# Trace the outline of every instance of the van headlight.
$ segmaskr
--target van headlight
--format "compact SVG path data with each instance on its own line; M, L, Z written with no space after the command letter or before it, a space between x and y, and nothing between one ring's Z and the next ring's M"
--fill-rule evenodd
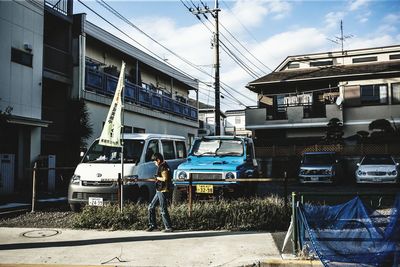
M177 178L183 180L187 179L188 176L186 172L185 171L181 171L179 172L177 177L179 177Z
M235 174L231 172L229 172L225 174L225 179L234 179L235 178Z
M76 175L74 174L71 179L71 184L78 185L80 183L80 179L81 179L80 175Z

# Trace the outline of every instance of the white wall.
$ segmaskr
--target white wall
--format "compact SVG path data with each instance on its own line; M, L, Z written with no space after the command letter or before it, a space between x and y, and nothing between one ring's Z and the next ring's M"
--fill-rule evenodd
M42 80L43 28L43 3L37 2L37 5L30 2L20 1L0 1L0 34L1 38L0 45L0 63L1 67L0 76L0 109L3 110L10 105L13 109L11 114L20 116L41 119L41 108L42 90L41 86ZM11 62L11 47L22 50L24 50L24 44L32 44L33 64L32 68L17 63Z

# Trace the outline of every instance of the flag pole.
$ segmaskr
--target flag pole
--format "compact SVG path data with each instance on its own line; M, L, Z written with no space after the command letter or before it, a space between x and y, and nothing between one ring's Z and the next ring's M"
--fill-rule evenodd
M122 213L123 193L124 161L123 153L124 155L123 134L123 126L124 120L123 116L124 94L125 67L125 63L126 62L122 61L121 70L114 96L108 112L106 120L99 140L99 144L101 145L113 147L121 147L121 173L118 173L118 177L119 199L116 201L120 203L120 209Z
M124 132L124 100L125 84L122 88L122 95L121 99L122 103L121 110L121 134L120 132L121 140L121 180L122 178L121 183L120 193L121 191L120 198L120 211L122 214L123 210L123 202L124 196L123 192L124 178L124 138L123 140ZM125 70L120 70L123 71Z

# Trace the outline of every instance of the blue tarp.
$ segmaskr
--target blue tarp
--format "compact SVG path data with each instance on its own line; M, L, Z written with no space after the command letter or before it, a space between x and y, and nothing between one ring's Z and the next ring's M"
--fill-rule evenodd
M300 232L300 240L302 247L309 247L315 252L325 266L400 266L400 194L398 194L395 199L393 207L389 209L377 211L371 209L364 204L358 196L344 204L332 206L326 206L306 204L299 204L298 209L300 228L305 230Z

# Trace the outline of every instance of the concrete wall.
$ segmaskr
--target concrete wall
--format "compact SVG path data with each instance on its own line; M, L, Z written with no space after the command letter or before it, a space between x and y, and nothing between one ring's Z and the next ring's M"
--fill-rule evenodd
M20 1L0 1L0 31L1 35L0 48L0 62L1 66L0 77L0 110L4 110L8 105L13 108L12 115L41 119L42 83L43 34L43 3L38 2L38 7L30 2ZM11 47L26 51L23 44L30 44L32 48L33 61L32 68L17 63L11 62Z

